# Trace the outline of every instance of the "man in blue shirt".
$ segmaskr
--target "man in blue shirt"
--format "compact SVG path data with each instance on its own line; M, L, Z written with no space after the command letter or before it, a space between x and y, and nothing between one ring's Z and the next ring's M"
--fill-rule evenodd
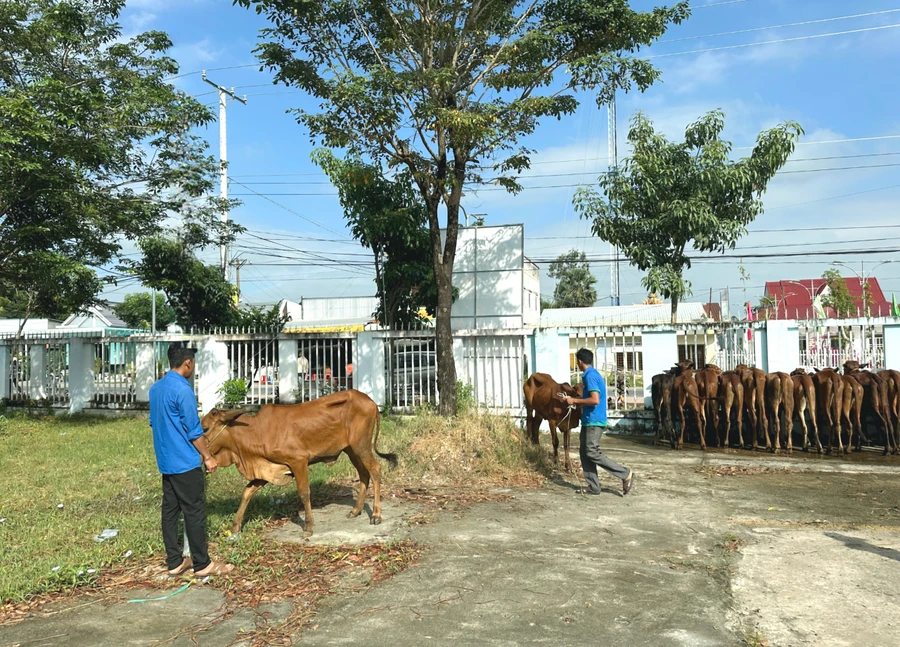
M233 569L232 565L212 563L207 552L204 464L209 473L216 471L217 463L209 451L198 414L197 401L189 381L194 371L194 349L172 345L168 351L170 371L149 390L150 422L158 468L162 476L162 532L167 555L168 574L176 577L192 567L196 576L227 573ZM178 520L182 513L191 554L191 559L182 557Z
M580 456L585 480L588 486L587 490L580 491L584 494L600 495L601 491L597 470L598 465L623 481L623 495L628 494L633 487L635 478L633 471L617 464L600 450L600 440L607 425L607 406L606 385L602 376L593 366L593 353L586 349L580 349L576 354L576 361L583 374L582 379L583 390L581 399L565 397L566 405L580 405L582 409L582 424L580 436Z

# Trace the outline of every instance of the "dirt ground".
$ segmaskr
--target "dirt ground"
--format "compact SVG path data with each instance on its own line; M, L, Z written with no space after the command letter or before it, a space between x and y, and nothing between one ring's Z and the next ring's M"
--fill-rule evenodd
M651 447L644 437L604 438L603 447L616 460L635 469L638 479L634 493L623 499L620 483L604 477L606 489L599 498L577 495L574 476L559 477L542 489L505 491L510 500L478 504L463 511L437 510L423 503L387 498L382 526L344 518L353 500L340 498L316 509L316 533L311 542L341 545L412 538L426 549L419 564L376 586L351 578L319 608L313 624L298 637L302 644L319 645L542 645L864 645L896 645L900 622L900 461L867 453L844 460L796 454L791 458L744 452L700 452L692 447L681 452ZM162 602L138 604L70 603L18 624L0 627L0 646L152 645L175 636L182 628L214 620L222 600L220 593L200 586ZM194 636L198 645L227 645L260 617L247 609ZM292 522L272 535L280 541L303 541L300 527ZM288 615L290 604L268 608L270 624ZM184 635L168 644L189 645ZM131 598L148 592L130 591Z

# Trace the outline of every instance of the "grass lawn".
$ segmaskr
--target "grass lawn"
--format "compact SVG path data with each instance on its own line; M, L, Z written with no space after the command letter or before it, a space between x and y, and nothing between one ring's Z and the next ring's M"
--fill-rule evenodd
M103 568L130 559L158 557L161 566L165 560L160 528L161 478L157 471L147 417L112 419L96 417L30 417L14 415L0 418L0 552L0 603L21 601L39 593L65 589L92 582ZM546 472L546 454L521 441L510 420L479 415L449 421L425 414L407 420L383 419L379 450L400 452L400 469L386 475L386 481L425 483L446 481L472 483L478 479L533 479L537 472ZM230 467L207 477L208 527L213 557L240 563L246 551L261 540L259 529L271 519L297 516L299 501L294 484L281 487L267 486L255 496L248 511L241 543L215 545L229 529L245 483L237 469ZM345 482L357 474L344 455L333 467L317 464L309 470L314 506L326 499L329 479ZM99 544L92 539L106 528L119 530L118 536Z

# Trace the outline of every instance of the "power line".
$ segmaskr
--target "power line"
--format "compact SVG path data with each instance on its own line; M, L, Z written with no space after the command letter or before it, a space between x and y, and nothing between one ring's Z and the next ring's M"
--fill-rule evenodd
M722 0L724 1L709 4L697 5L691 5L691 10L704 9L716 7L741 3L746 2L751 0Z
M217 71L224 70L241 69L253 67L262 67L258 62L254 64L247 64L241 65L210 68L204 68L208 71ZM196 70L196 71L181 73L175 76L165 78L163 81L169 81L197 74L201 74L203 70Z
M878 26L835 32L772 40L708 48L647 56L646 59L651 59L701 53L729 50L775 44L822 38L875 31L900 27L900 23Z
M260 193L238 181L235 181L236 184L242 186L256 195L265 199L297 217L325 230L340 236L341 233L319 222L305 216L282 204L274 200L267 196ZM249 194L241 194L245 196Z
M656 42L655 44L659 44L679 42L742 34L763 31L832 22L900 12L900 9L889 9L887 10L875 11L864 13L819 19L761 27L752 28L718 33L662 40Z

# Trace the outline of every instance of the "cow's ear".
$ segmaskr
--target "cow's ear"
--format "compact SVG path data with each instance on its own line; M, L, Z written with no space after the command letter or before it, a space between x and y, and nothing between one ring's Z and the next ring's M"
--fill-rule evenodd
M233 410L225 413L223 417L223 422L231 422L233 421L245 413L243 410Z
M208 416L209 415L215 416L219 414L219 410L216 408L214 408L208 412Z

